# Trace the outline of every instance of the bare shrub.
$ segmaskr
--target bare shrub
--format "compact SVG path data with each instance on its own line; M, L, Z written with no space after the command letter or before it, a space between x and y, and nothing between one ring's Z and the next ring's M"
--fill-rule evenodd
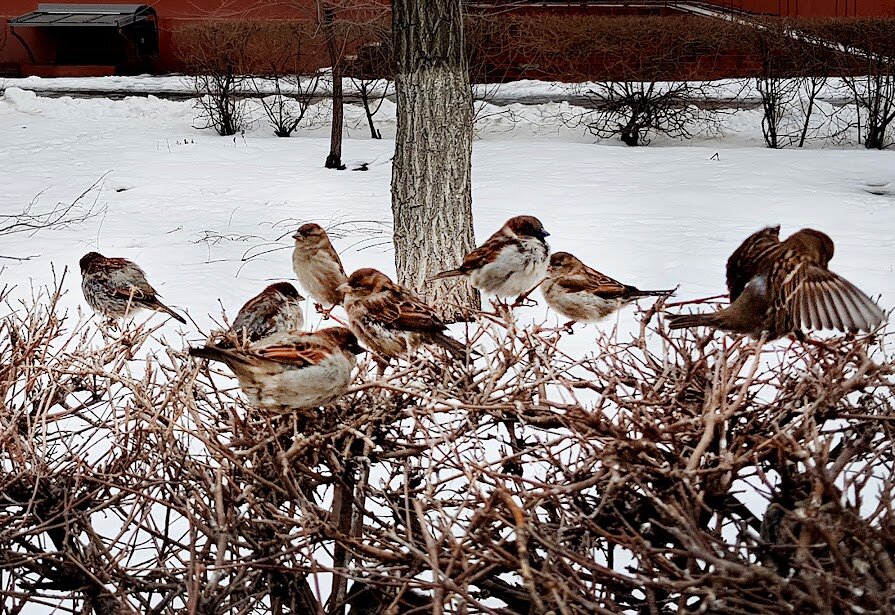
M389 83L395 78L393 50L389 31L381 22L370 27L364 37L369 40L358 49L357 53L346 58L346 74L350 76L352 84L361 100L372 138L381 139L381 133L374 125L374 117L380 109L389 92ZM382 36L382 40L375 39Z
M226 21L208 20L184 25L174 32L175 51L183 62L189 75L189 82L196 93L199 116L205 127L212 127L222 136L234 135L243 129L245 120L245 94L248 83L247 75L251 72L250 59L251 46L258 26L257 22L240 20Z
M255 33L252 56L256 59L257 69L253 71L252 84L259 97L270 125L278 137L290 137L304 117L318 90L322 74L315 65L324 47L322 39L313 23L300 21L271 21L261 23Z
M841 77L848 95L852 99L857 118L854 127L858 135L858 142L870 149L881 149L891 144L890 130L895 120L895 18L882 18L820 19L807 21L799 24L799 30L820 46L835 51L836 71Z
M885 336L832 340L827 348L781 344L764 348L746 339L671 336L650 309L633 340L598 335L592 355L576 357L563 352L560 334L528 329L483 314L467 333L487 352L473 366L420 353L414 362L395 364L380 377L365 363L351 392L336 405L308 415L270 416L246 405L229 375L220 376L159 339L157 327L133 325L114 335L60 312L56 289L11 308L0 325L0 451L0 573L3 607L14 613L28 606L92 613L345 613L422 612L445 613L715 613L888 612L895 599L893 496L893 366L884 353Z

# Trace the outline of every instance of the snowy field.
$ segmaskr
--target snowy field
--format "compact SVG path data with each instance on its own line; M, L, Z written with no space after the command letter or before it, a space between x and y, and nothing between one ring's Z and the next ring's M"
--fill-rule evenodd
M135 97L122 100L47 98L10 86L0 100L0 183L0 215L47 211L73 200L96 184L78 203L95 214L83 223L69 228L3 236L2 284L16 284L19 295L51 281L51 264L59 271L68 266L66 306L84 307L76 261L89 250L137 260L168 304L185 311L206 331L225 306L229 314L271 280L292 279L289 234L302 222L315 220L332 230L348 270L370 265L394 274L390 240L390 159L393 150L394 108L387 103L376 119L386 139L370 140L360 108L349 107L344 159L350 169L369 162L369 172L325 170L321 165L329 149L325 102L310 112L307 126L289 140L274 137L259 114L244 136L221 138L209 130L196 130L192 103ZM893 152L846 149L767 150L761 146L760 113L746 110L723 119L723 134L682 143L659 139L651 147L629 148L614 142L595 143L591 136L556 119L556 108L569 106L557 103L485 110L474 148L473 195L477 240L482 241L508 217L524 213L539 216L551 234L552 249L570 251L603 272L645 289L679 286L678 299L723 293L725 259L746 235L765 225L781 223L783 236L808 225L831 234L838 249L830 266L891 308L895 303L895 163ZM170 322L168 331L183 330L189 339L202 339L202 332ZM526 317L555 322L544 306L527 311ZM619 317L623 328L634 322L630 309Z
M297 137L275 138L259 114L243 136L221 138L209 130L196 130L192 103L137 97L122 100L47 98L10 86L0 98L0 216L46 212L79 199L73 213L88 214L84 222L65 228L1 236L0 285L14 285L13 298L25 297L68 267L63 305L91 317L81 295L77 259L90 250L133 259L143 267L167 304L188 314L194 323L184 326L169 320L163 331L173 344L201 342L225 309L232 318L243 302L273 280L292 279L290 234L304 221L317 221L330 230L348 271L370 265L394 275L390 236L390 160L394 146L394 107L387 102L376 120L386 139L370 140L361 109L350 106L343 158L349 170L338 172L322 168L329 146L325 102L313 110ZM601 142L561 119L577 111L563 103L483 109L474 148L473 197L477 240L482 241L512 215L535 214L546 224L552 249L570 251L600 271L641 288L679 287L677 300L724 293L724 263L745 236L766 225L781 223L783 236L807 226L828 232L837 244L831 268L876 297L888 311L895 303L895 152L843 149L767 150L762 145L759 112L745 111L723 118L721 135L703 135L685 144L661 139L647 148L629 148L614 142ZM593 346L594 327L565 338L570 350L585 353ZM522 318L552 325L559 320L542 304L522 311ZM619 326L623 335L636 324L632 308L600 327ZM363 163L369 163L369 171L351 171Z

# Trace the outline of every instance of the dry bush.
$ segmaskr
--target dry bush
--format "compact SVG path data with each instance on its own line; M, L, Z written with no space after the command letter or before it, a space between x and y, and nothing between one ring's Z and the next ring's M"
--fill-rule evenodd
M807 20L798 24L799 31L818 45L834 51L835 71L840 74L857 113L856 129L859 142L869 149L880 149L890 146L893 140L891 132L895 119L895 17L881 18L860 18Z
M317 92L322 76L319 66L319 60L325 49L323 38L313 23L305 21L270 21L259 23L252 40L251 61L252 84L259 97L270 125L278 137L290 137L304 117Z
M594 81L584 93L595 112L587 121L588 130L602 138L618 136L629 145L648 144L652 134L664 134L677 138L688 138L695 122L711 122L713 115L703 103L713 94L692 80L727 76L741 64L730 61L741 47L738 36L741 26L696 17L596 16L516 15L476 15L469 18L471 65L478 80L485 80L494 75L498 78L561 78L567 81Z
M173 33L175 51L184 64L196 96L200 112L199 119L208 127L212 127L222 136L234 135L244 128L245 114L245 91L248 84L247 77L251 72L251 47L258 26L257 22L240 20L216 21L210 20L183 25Z
M136 324L114 334L60 312L57 291L47 291L22 304L9 304L0 335L0 448L0 593L3 613L16 613L26 605L84 613L343 613L347 604L351 613L703 613L890 612L895 605L895 524L893 520L893 368L882 349L886 336L831 341L828 348L781 344L763 349L745 339L670 336L652 309L645 314L640 334L628 340L599 334L588 357L569 356L558 336L483 315L466 333L486 353L471 366L421 352L412 363L393 364L381 377L365 363L351 392L333 407L305 415L269 416L246 405L230 376L218 375L157 338L157 328Z

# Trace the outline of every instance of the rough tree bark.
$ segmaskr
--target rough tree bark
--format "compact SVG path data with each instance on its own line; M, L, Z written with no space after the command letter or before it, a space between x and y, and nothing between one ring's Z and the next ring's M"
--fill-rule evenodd
M471 197L472 102L464 39L461 0L394 0L392 4L394 46L396 63L397 129L392 179L392 204L396 266L399 282L424 294L431 300L478 308L478 293L455 279L428 284L425 279L442 270L456 267L474 246ZM458 310L447 310L446 317L460 316Z
M332 114L330 151L325 162L325 168L344 170L345 168L341 161L343 120L343 109L344 105L341 68L342 58L335 39L334 14L334 8L330 3L324 0L320 6L328 56L331 64L332 80Z

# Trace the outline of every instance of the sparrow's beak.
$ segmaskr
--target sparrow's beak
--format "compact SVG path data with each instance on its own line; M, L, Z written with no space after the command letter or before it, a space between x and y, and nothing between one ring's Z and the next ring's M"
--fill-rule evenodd
M350 285L346 282L341 284L336 288L337 292L339 292L343 294L347 294L349 293L351 289Z
M543 239L549 236L551 234L545 230L542 230L538 235L539 237Z
M297 299L299 301L303 301L307 298L305 297L299 293L298 292Z
M298 239L302 236L297 232L290 236L294 239Z
M368 350L355 343L351 343L348 347L349 351L356 355L361 354L366 352Z

